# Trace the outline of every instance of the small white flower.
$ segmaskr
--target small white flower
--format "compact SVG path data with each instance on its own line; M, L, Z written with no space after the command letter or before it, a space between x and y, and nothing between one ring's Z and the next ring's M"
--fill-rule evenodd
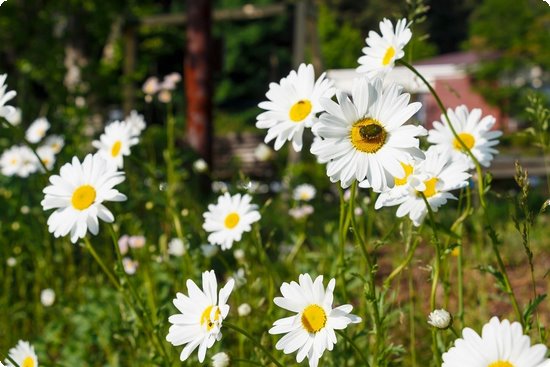
M315 82L314 70L312 65L301 64L297 72L293 70L287 77L281 79L279 84L271 83L270 88L266 95L269 101L260 102L259 107L266 111L257 116L256 128L268 129L264 142L267 143L275 139L274 150L279 150L286 141L292 141L293 150L300 151L303 145L302 138L305 127L311 127L317 120L316 114L324 110L320 103L320 98L331 98L334 94L331 81L325 78L324 72Z
M6 262L9 267L15 267L17 263L17 260L13 257L9 257Z
M46 133L50 127L50 124L46 118L42 117L37 119L30 125L25 134L26 140L32 143L37 143L41 141L45 137Z
M469 328L462 329L462 337L456 340L453 347L441 356L443 361L442 367L459 367L468 366L491 367L550 367L550 359L546 358L547 347L542 344L531 345L529 336L523 334L522 326L517 322L511 323L507 320L499 321L498 317L492 317L490 322L484 325L481 336Z
M165 76L160 86L160 89L171 91L176 89L176 84L182 80L181 74L177 73L176 71ZM160 95L159 98L160 100Z
M208 237L208 241L213 244L217 244L221 246L222 250L230 249L235 241L240 241L243 233L251 231L251 225L261 219L260 213L257 210L257 206L251 203L252 197L247 194L242 195L238 194L232 196L228 193L218 197L218 204L209 204L208 211L203 214L205 221L203 225L204 231L211 232Z
M37 159L33 152L27 146L13 146L4 152L0 158L0 166L2 174L8 176L18 176L24 178L37 171L39 168Z
M23 205L20 210L21 214L25 215L29 214L30 210L29 206Z
M208 165L205 160L201 158L202 159L197 159L193 164L193 169L197 172L202 173L207 171L208 169Z
M13 348L9 349L9 357L15 361L20 367L38 367L38 359L33 346L31 346L29 342L25 341L19 340L18 344ZM14 367L14 365L8 360L6 360L7 367Z
M46 307L49 307L53 305L55 301L55 292L52 288L48 288L41 291L41 295L40 297L42 305Z
M55 163L56 159L54 150L49 146L39 146L36 151L41 160L48 170L52 169ZM38 166L41 171L43 171L43 167L42 166Z
M273 158L274 153L273 149L269 146L263 143L261 143L256 147L254 151L254 155L257 160L263 162L268 161Z
M481 165L485 167L489 167L494 156L498 152L494 147L499 143L498 138L502 135L501 131L492 130L496 120L493 116L489 115L482 118L482 109L474 109L469 112L467 106L461 105L454 110L448 109L447 113L452 124L457 134ZM436 121L433 124L434 129L429 131L428 142L433 143L439 150L449 150L453 160L465 160L468 164L470 169L475 167L474 163L465 151L461 144L454 136L443 114L441 117L442 122Z
M293 195L293 199L299 201L309 201L313 199L315 197L316 191L315 187L309 184L302 184L297 186L294 190Z
M136 272L139 265L139 262L127 257L124 257L122 260L124 271L129 275L134 275Z
M121 255L124 255L128 253L129 249L129 236L125 234L118 239L118 245Z
M209 258L213 257L218 252L219 248L218 246L210 244L201 244L200 247L202 253L204 257Z
M168 254L169 254L176 257L180 257L184 255L185 253L185 246L182 240L178 238L172 238L168 244Z
M14 108L13 112L4 117L6 118L6 119L11 125L16 126L20 125L20 124L22 120L22 112L20 108Z
M111 164L113 164L118 168L122 168L124 163L123 156L129 156L131 153L130 148L138 143L139 139L131 134L131 126L124 122L119 121L115 121L106 126L104 132L100 137L100 139L92 142L93 146L98 149L98 154Z
M326 290L323 285L323 276L318 276L313 282L309 274L300 274L299 282L283 283L280 289L283 297L276 297L273 302L281 308L297 313L296 315L277 320L269 331L270 334L286 334L276 343L276 349L282 350L287 354L297 351L296 361L299 363L308 356L310 367L316 367L318 362L325 350L332 350L337 341L335 331L344 329L351 323L359 323L361 318L350 313L353 308L350 304L332 308L335 279L331 279Z
M172 100L172 93L168 90L161 90L158 95L158 98L161 103L165 103L166 104L171 102Z
M431 312L428 317L428 324L429 324L436 328L443 329L447 329L452 323L452 317L450 313L444 309L438 309Z
M212 191L216 193L224 193L228 191L228 186L225 182L221 181L213 181L211 185Z
M133 249L142 248L145 246L146 241L145 237L140 235L141 236L130 236L128 240L128 244L130 248L135 248Z
M303 205L289 209L289 215L293 218L297 220L302 219L310 215L314 212L314 208L310 205Z
M43 146L47 146L51 148L53 150L54 154L58 154L64 146L65 142L63 137L58 135L51 135L47 137L46 136L45 142L44 140Z
M248 316L251 312L251 307L248 303L244 303L240 305L239 306L237 310L239 316L243 317Z
M245 251L242 249L236 249L233 254L235 259L240 262L244 260L245 258Z
M142 132L146 127L146 123L144 117L136 111L132 110L129 116L128 115L124 121L129 125L130 129L130 134L133 136L140 136Z
M228 367L230 364L230 359L228 355L227 354L223 352L219 352L212 357L212 367Z
M202 273L202 291L191 279L187 280L188 296L177 292L177 298L172 301L180 313L170 316L169 321L172 325L169 330L166 340L176 346L185 345L180 355L180 360L185 361L195 349L199 347L198 356L199 362L203 362L208 348L212 347L215 342L221 340L222 336L221 330L222 324L229 311L227 300L233 289L234 282L231 278L224 287L217 293L218 284L215 273L211 270Z
M235 283L235 287L238 288L246 284L247 282L246 273L244 269L245 268L239 268L234 274L233 272L232 278L234 279Z
M151 96L155 94L159 91L160 87L159 81L157 77L149 77L145 82L142 88L143 93L147 95L147 96Z
M0 74L0 118L5 118L11 115L15 112L15 108L6 104L9 100L13 99L16 95L16 91L8 91L6 94L7 85L5 82L7 78L7 74Z
M43 210L55 209L48 219L48 229L56 237L65 236L69 234L73 243L85 236L88 230L95 235L99 232L99 223L98 218L110 223L114 221L114 215L103 205L103 201L125 201L126 197L113 187L124 181L124 172L116 171L115 167L107 163L101 156L88 154L82 163L74 156L71 163L67 163L61 167L59 175L54 175L49 178L51 184L43 190L45 197L41 203Z
M360 66L356 69L358 73L364 73L371 79L379 76L383 76L393 69L396 60L401 59L404 55L403 49L412 37L412 33L408 27L406 18L404 18L398 21L394 29L392 22L385 18L379 23L381 35L373 31L370 31L365 41L367 46L362 49L363 55L358 60Z

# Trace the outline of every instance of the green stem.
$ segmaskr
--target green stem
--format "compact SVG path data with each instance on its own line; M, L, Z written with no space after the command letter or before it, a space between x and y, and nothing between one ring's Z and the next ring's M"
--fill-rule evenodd
M115 288L119 291L122 291L122 287L118 281L104 263L99 256L91 244L88 238L84 236L84 241L88 250L92 255L92 256L106 275Z
M363 354L361 350L350 337L349 337L341 330L336 330L336 332L344 338L355 350L362 360L364 364L364 366L369 367L370 365L367 359Z
M406 249L407 247L407 255L405 259L396 267L384 281L384 288L387 289L394 278L398 276L408 265L412 259L414 255L416 249L419 243L420 237L416 237L414 242L412 242L412 238L413 236L412 232L412 228L410 228L410 232L407 238ZM422 229L422 226L420 226L419 233Z
M237 364L242 362L243 363L252 364L250 365L264 366L259 362L246 359L238 358L230 358L230 365L233 363L237 363Z
M409 350L411 358L411 366L416 367L417 363L416 352L416 347L415 324L415 311L416 291L414 283L413 270L412 268L409 268L408 276L409 296L410 300L409 301L410 305L409 316L409 333L410 339Z
M449 331L450 329L451 331L457 338L461 338L461 336L452 325L449 327Z
M16 367L20 367L18 363L16 362L8 355L6 358L8 360Z
M225 322L224 320L223 325L230 329L231 329L243 335L251 341L259 348L263 351L268 358L277 366L279 367L283 367L283 365L277 361L269 351L259 342L247 332L243 329L233 324L226 321Z
M487 207L486 206L485 199L485 191L483 177L480 163L477 159L473 154L468 146L464 142L457 133L455 129L448 116L447 111L440 98L436 92L430 84L418 70L413 66L405 61L401 59L395 62L404 66L410 70L422 80L436 100L437 103L441 111L444 116L449 127L456 141L458 141L462 149L472 160L475 166L476 171L478 178L478 187L480 203L483 208Z

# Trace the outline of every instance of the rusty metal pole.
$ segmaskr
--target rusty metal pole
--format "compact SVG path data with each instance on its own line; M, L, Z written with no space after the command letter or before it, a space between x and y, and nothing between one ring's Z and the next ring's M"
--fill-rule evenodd
M187 141L202 157L212 168L212 137L213 133L212 114L212 73L210 49L211 43L212 6L210 0L187 0L187 34L184 67L185 90L187 105Z

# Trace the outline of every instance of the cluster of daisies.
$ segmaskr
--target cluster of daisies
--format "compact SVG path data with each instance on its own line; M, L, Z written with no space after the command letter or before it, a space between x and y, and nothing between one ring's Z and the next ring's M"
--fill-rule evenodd
M385 77L392 69L396 61L404 56L404 48L412 35L405 18L398 21L395 27L386 18L380 24L381 35L373 31L369 32L357 72L359 77L355 79L350 94L333 88L332 83L322 74L316 81L312 65L302 65L278 83L270 83L267 99L258 106L266 111L257 116L256 127L267 130L265 143L275 140L274 149L279 150L286 141L291 141L295 150L301 150L304 129L310 127L314 137L311 150L319 163L326 164L326 173L332 182L339 182L343 189L357 182L361 188L369 188L380 194L374 207L398 206L396 216L401 217L408 215L415 225L419 226L428 212L427 203L434 212L450 199L457 199L450 191L468 186L469 170L475 167L469 153L482 165L488 167L493 158L501 131L492 131L496 121L493 116L483 116L480 108L469 111L466 105L447 110L447 115L457 135L455 137L445 115L433 123L433 130L427 131L424 127L408 123L422 107L420 102L410 102L411 96L400 85L385 81ZM432 145L425 152L420 147L420 138L425 136Z
M176 72L172 72L164 77L161 82L157 77L153 76L148 78L145 82L142 87L142 91L145 95L145 100L148 104L153 101L153 97L156 95L158 99L161 103L167 103L171 102L172 98L172 94L176 87L176 86L182 79L180 74Z

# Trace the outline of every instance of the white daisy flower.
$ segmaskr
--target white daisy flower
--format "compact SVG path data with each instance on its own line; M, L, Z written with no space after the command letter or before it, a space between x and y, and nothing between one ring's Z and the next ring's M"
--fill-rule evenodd
M100 228L98 218L110 223L114 221L114 215L103 205L103 201L125 201L126 197L113 187L124 181L124 172L116 171L115 167L108 164L101 156L88 154L82 163L74 156L71 163L67 163L61 167L60 174L51 176L49 180L51 184L43 190L45 197L41 203L44 210L56 209L47 220L49 230L56 238L70 234L71 242L75 243L79 238L83 238L88 230L96 236Z
M202 273L202 290L191 280L187 280L188 296L177 292L177 298L173 300L173 305L182 313L170 316L169 321L172 325L169 330L166 340L175 346L186 345L180 355L180 360L185 361L195 349L199 346L198 357L200 363L204 362L206 350L222 338L221 326L229 311L227 300L233 289L234 281L230 279L217 295L217 282L215 274L212 270Z
M105 127L105 131L100 137L100 139L92 142L93 146L98 149L98 154L111 164L113 164L118 168L122 168L124 163L123 156L130 156L130 148L138 143L139 139L131 134L132 129L130 125L124 122L118 121L114 121Z
M134 275L136 272L139 265L139 262L132 259L128 257L124 257L122 260L123 267L126 274L130 275Z
M297 201L308 201L312 200L315 196L316 195L316 191L315 187L309 184L301 184L296 187L293 192L293 199Z
M331 81L325 78L325 72L315 81L313 65L300 64L297 72L292 70L287 77L281 79L280 83L271 83L270 88L266 95L269 101L260 102L259 107L266 111L257 116L256 128L268 129L264 142L267 143L275 139L274 150L279 150L287 140L292 142L293 148L297 151L302 151L302 137L305 127L311 127L317 119L316 115L324 110L319 102L320 97L331 98L334 94Z
M203 214L205 221L203 225L203 229L208 232L212 232L208 237L208 241L213 244L217 244L221 246L222 250L230 249L234 241L240 241L243 233L251 231L251 224L261 219L260 213L257 210L257 206L251 203L252 197L247 194L242 195L238 194L232 196L227 192L219 197L216 205L212 204L208 205L208 211Z
M0 166L2 174L6 176L11 176L16 175L19 171L22 164L22 157L20 151L20 146L13 146L3 152L0 158Z
M5 83L8 74L1 74L0 77L0 118L6 118L11 115L15 112L15 108L11 106L6 105L7 102L12 99L16 96L16 91L10 91L6 92L7 86Z
M41 292L40 299L43 306L48 307L52 306L54 304L55 300L55 291L50 288L46 288L48 289L43 289Z
M426 159L417 164L414 169L422 179L415 180L409 184L408 193L400 198L382 203L387 206L399 205L396 214L397 217L409 216L415 226L420 226L428 211L427 207L420 193L423 193L432 210L435 212L450 199L458 199L448 191L459 189L468 185L468 179L471 175L467 172L468 168L465 162L457 161L452 161L448 153L437 150L432 147L426 153Z
M65 142L63 137L58 135L49 135L44 141L43 146L47 146L49 147L53 150L54 154L58 154L64 146Z
M41 160L48 170L52 169L55 163L56 159L54 150L49 146L45 145L46 146L42 146L38 147L36 151ZM42 171L43 171L43 167L39 165L38 168Z
M22 110L19 108L14 108L14 110L9 114L5 116L6 119L11 125L16 126L20 125L20 124L22 120Z
M172 238L168 244L168 254L169 254L176 257L180 257L184 255L186 251L185 246L182 240L178 238Z
M494 155L499 152L493 148L499 143L498 138L502 135L502 131L493 131L491 130L497 120L493 116L489 115L482 118L482 109L474 109L469 113L467 106L462 105L457 107L454 111L449 108L447 113L452 124L457 134L463 142L470 150L479 163L485 167L489 167ZM465 151L460 143L454 136L443 114L440 119L446 123L435 121L433 124L434 129L429 130L428 141L433 144L439 149L451 151L453 160L461 159L467 161L470 169L475 167L474 163Z
M25 136L27 141L31 143L37 143L41 141L45 137L46 133L50 127L50 124L46 118L40 117L33 122L29 127L26 132Z
M453 318L449 312L444 309L436 309L429 314L427 323L436 328L442 329L446 329L452 325Z
M31 346L29 342L25 341L19 340L18 344L13 348L9 349L9 357L21 367L38 367L38 359L33 346ZM14 367L14 365L8 360L6 360L7 367Z
M447 352L442 355L443 362L442 367L461 367L465 366L480 367L550 367L550 359L546 358L547 347L542 344L531 345L530 337L523 334L522 326L517 322L511 323L507 320L499 321L498 317L494 317L483 327L481 336L468 327L462 330L462 338L457 339L454 346Z
M407 19L404 18L398 21L394 29L392 22L385 18L380 23L380 27L381 35L374 31L370 31L366 40L367 47L362 48L363 55L358 59L359 67L355 70L359 73L365 73L371 79L377 76L383 76L393 69L396 60L401 59L404 55L404 47L410 41L412 34L407 24Z
M212 357L212 367L228 367L230 364L230 360L229 355L223 352L219 352Z
M286 355L298 351L296 359L299 364L307 355L310 367L317 367L319 359L326 350L332 350L337 341L334 330L340 330L346 328L348 324L361 322L361 318L350 313L353 307L348 304L332 308L335 279L331 279L325 291L323 284L323 276L318 276L313 283L309 274L300 274L299 282L283 283L280 289L283 297L276 297L273 302L283 309L298 313L296 315L277 320L269 331L270 334L285 334L276 345L276 349L283 350Z
M139 136L146 127L146 123L143 115L139 114L136 110L132 110L129 116L128 115L124 121L130 126L130 134L133 136Z
M354 180L363 181L361 187L370 187L379 192L388 186L394 186L394 177L403 177L405 172L400 162L406 161L411 156L424 157L419 147L418 136L424 135L426 131L422 126L404 125L420 108L421 104L417 102L409 104L410 94L401 92L403 88L393 83L383 88L381 79L376 79L372 82L365 78L354 79L352 94L352 101L341 91L337 92L338 103L326 98L321 99L321 103L327 112L322 114L318 123L313 126L313 133L322 138L314 141L310 151L316 155L319 162L327 164L327 174L332 182L340 181L342 188L348 188Z

